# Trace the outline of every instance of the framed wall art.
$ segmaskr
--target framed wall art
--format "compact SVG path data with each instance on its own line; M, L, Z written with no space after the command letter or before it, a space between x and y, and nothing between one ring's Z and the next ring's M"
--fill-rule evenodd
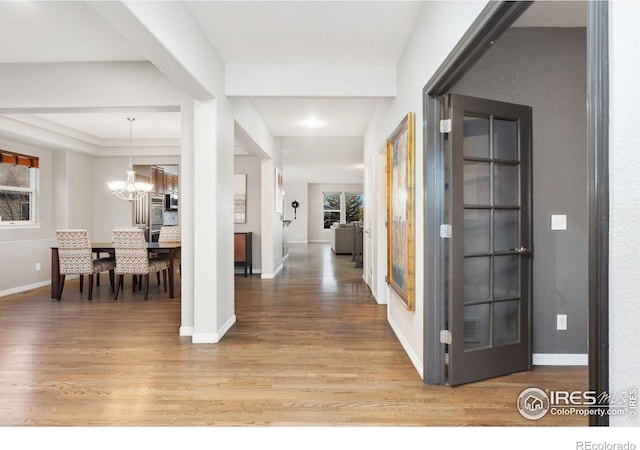
M409 112L388 139L386 144L387 154L387 270L386 282L409 311L414 310L414 250L415 246L414 229L414 175L415 117L414 113Z
M246 223L247 199L247 174L234 174L234 224L242 224Z
M284 195L283 178L282 171L276 167L275 172L275 214L283 214L283 203Z

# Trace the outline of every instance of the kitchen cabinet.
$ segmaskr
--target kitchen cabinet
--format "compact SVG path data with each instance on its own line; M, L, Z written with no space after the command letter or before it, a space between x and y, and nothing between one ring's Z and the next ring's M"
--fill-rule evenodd
M158 195L165 195L165 172L163 168L155 166L151 166L151 177L153 185L152 193Z
M244 266L244 276L247 277L247 271L249 268L249 273L252 274L252 232L244 232L240 233L234 233L234 258L235 266Z
M165 173L165 193L168 194L177 194L178 192L178 179L177 175L169 174L170 173Z
M144 196L141 198L132 202L132 225L135 227L142 228L145 232L145 239L149 241L150 219L150 201L148 196ZM137 173L136 173L134 178L136 182L143 182L147 183L151 182L151 178Z

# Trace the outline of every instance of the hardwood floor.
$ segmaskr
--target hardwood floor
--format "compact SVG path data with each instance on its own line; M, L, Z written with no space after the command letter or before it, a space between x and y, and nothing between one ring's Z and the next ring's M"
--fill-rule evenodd
M68 280L61 303L49 298L49 287L0 298L0 426L209 426L266 425L325 426L386 425L417 426L500 425L587 426L587 419L576 416L547 416L537 421L527 421L516 411L516 399L523 389L534 386L551 389L582 390L587 389L587 368L537 367L532 371L458 387L424 385L386 320L386 306L376 304L349 256L333 256L327 244L290 245L290 256L282 273L274 280L261 280L259 276L235 276L237 322L218 345L193 345L189 338L178 336L181 303L152 282L147 302L141 293L132 294L129 283L123 297L115 303L107 281L95 290L91 303L78 293L78 280Z

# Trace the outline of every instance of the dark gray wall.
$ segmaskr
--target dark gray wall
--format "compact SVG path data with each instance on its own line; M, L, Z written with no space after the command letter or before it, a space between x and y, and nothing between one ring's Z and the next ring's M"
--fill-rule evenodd
M533 244L534 250L533 271L533 353L587 353L587 281L588 267L587 254L588 234L587 211L588 201L586 92L586 28L513 28L508 30L451 91L455 93L532 106L533 111ZM567 231L551 231L551 214L567 214ZM556 331L556 314L568 314L568 331Z

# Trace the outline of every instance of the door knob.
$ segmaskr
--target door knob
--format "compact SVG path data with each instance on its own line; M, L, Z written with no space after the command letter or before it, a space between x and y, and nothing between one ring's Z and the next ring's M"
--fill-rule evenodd
M530 249L523 246L519 247L521 248L512 248L508 250L510 251L514 251L521 255L529 255L531 254L531 250Z

